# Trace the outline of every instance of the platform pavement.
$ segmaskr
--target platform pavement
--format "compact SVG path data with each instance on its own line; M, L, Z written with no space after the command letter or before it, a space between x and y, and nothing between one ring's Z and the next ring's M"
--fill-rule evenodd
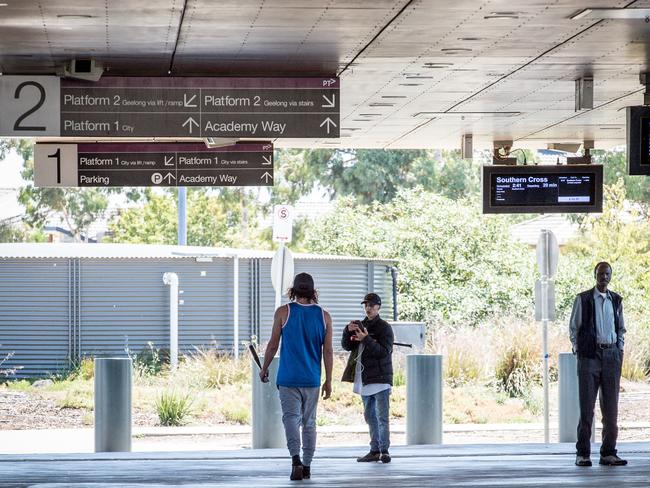
M160 488L181 485L185 488L285 487L308 486L352 488L359 487L460 487L467 488L506 487L547 488L564 487L593 488L650 487L650 442L621 443L620 451L631 463L625 467L607 467L596 464L589 469L574 466L574 447L570 444L524 444L401 446L392 449L393 462L384 465L379 463L361 464L354 461L359 447L320 448L312 466L313 479L291 482L288 478L290 462L285 449L187 452L6 455L0 457L0 488Z

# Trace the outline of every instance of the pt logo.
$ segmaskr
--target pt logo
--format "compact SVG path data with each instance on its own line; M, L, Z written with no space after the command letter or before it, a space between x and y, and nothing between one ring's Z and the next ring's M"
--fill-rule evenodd
M278 213L279 217L282 219L287 219L289 215L288 209L286 208L281 208Z
M163 180L163 176L159 173L153 173L151 177L152 184L153 183L157 185L161 184Z

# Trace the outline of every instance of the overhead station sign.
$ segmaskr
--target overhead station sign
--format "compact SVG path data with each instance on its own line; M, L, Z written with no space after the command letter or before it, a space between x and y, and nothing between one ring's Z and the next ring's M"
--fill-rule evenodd
M168 187L183 186L273 186L273 145L269 143L245 143L219 148L207 148L203 143L93 143L61 144L39 143L35 146L34 168L35 185L41 187L103 187L148 186Z
M0 136L132 137L193 137L306 138L338 138L340 133L340 83L338 78L214 78L192 77L104 77L98 82L62 79L52 76L1 76L0 81L0 108L3 114L0 124Z
M502 166L483 166L483 213L551 213L602 212L603 178L603 166L595 165L576 165Z

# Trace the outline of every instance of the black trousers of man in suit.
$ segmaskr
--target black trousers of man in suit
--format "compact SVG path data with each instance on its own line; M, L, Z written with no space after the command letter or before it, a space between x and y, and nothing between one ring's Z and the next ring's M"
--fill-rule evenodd
M578 357L578 368L580 419L577 430L577 439L576 448L578 456L590 456L591 449L590 442L596 397L600 388L600 406L602 414L602 443L600 451L600 456L617 455L616 445L618 430L617 424L619 391L623 353L614 344L611 348L597 349L595 358Z

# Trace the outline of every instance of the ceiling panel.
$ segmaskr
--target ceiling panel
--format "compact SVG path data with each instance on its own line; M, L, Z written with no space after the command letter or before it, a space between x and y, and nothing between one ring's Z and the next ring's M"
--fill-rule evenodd
M624 143L624 106L643 103L638 75L650 67L650 31L644 20L569 19L575 13L589 7L650 8L650 0L625 1L449 0L241 0L235 1L185 0L7 0L7 6L0 8L0 71L6 74L55 74L71 58L92 56L108 67L105 76L133 75L154 76L236 76L341 76L341 141L310 139L275 140L278 147L458 147L462 133L473 133L476 144L489 147L494 139L513 139L523 146L595 138L598 145ZM593 75L595 109L575 113L574 108L575 78ZM421 112L444 112L453 114L433 116ZM494 18L509 12L511 18ZM514 117L499 112L518 112Z

